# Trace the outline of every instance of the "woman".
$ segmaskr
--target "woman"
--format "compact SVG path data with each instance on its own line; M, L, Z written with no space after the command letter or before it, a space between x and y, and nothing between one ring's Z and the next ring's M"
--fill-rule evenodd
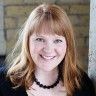
M1 68L0 75L1 79L0 80L0 96L95 96L94 88L92 83L88 76L81 69L77 63L75 47L74 41L73 30L72 26L68 17L65 11L58 6L53 4L42 4L33 10L25 24L19 39L17 43L17 45L14 49L13 53L11 54L14 58L12 61L10 66L7 71L2 70ZM16 55L16 51L18 48L16 47L19 47L20 51L18 55Z

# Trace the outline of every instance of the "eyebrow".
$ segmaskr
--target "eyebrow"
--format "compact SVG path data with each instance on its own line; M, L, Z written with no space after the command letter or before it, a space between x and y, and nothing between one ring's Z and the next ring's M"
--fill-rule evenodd
M36 34L37 37L40 37L45 38L46 34L45 36L40 34ZM56 38L63 38L63 36L55 35L53 36Z
M43 37L46 38L44 36L40 35L36 35L36 37Z

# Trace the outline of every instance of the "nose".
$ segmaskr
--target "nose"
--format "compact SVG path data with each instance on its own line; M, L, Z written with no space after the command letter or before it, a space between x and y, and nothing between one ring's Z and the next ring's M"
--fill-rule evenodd
M54 44L50 43L52 42L47 42L43 48L43 51L47 54L51 54L54 50Z

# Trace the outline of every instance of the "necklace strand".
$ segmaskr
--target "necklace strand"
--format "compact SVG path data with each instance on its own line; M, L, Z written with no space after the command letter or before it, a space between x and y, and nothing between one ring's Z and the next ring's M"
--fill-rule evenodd
M53 88L56 86L57 86L58 82L59 84L60 79L60 75L58 73L58 77L55 83L49 86L41 84L35 76L34 75L34 80L38 86L44 89L48 89Z

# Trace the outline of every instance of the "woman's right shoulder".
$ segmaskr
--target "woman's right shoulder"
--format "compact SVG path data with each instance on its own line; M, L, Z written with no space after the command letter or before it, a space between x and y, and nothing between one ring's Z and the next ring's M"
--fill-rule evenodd
M8 69L4 66L0 67L0 76L2 74L6 74L7 70Z
M0 83L4 81L5 81L6 73L7 75L7 70L5 66L1 67L0 68Z

